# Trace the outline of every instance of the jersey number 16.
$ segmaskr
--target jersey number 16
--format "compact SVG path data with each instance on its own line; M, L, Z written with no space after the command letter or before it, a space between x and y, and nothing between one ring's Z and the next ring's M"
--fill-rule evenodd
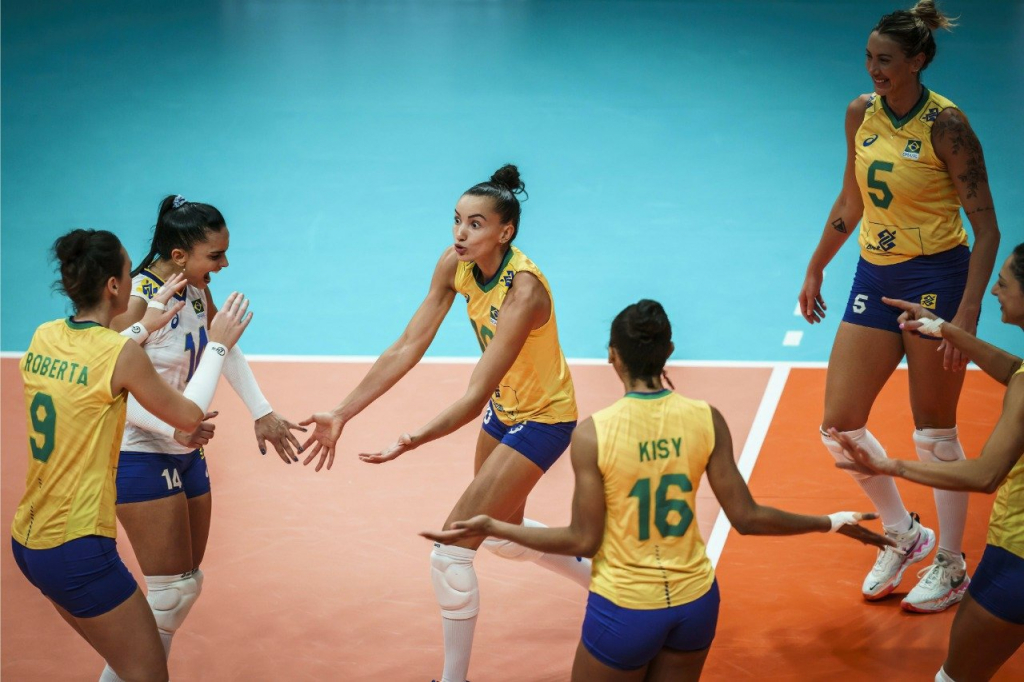
M668 494L671 488L676 487L685 492L691 492L694 488L686 474L665 474L661 478L656 490L654 508L654 524L663 538L683 536L692 522L695 514L685 500L676 498L669 498ZM639 525L638 533L640 541L647 541L650 537L651 511L651 478L638 479L628 496L638 498ZM669 517L672 512L676 512L678 519L670 522Z

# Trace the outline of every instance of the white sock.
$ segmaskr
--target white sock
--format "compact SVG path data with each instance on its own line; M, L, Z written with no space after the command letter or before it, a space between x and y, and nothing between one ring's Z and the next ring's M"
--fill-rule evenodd
M903 504L894 480L888 476L863 474L856 472L849 472L868 496L874 505L882 520L883 525L887 531L905 531L911 527L911 518ZM869 431L865 427L853 431L843 432L867 451L879 457L887 457L885 450ZM831 439L826 432L821 431L822 442L837 462L850 461L839 444Z
M116 674L111 667L107 663L99 678L99 682L126 682Z
M946 673L943 665L935 675L934 682L955 682L955 680Z
M951 491L934 488L933 492L939 523L939 538L938 547L957 559L961 557L963 535L966 521L969 493L965 491ZM919 459L923 462L949 462L966 459L962 446L958 438L957 427L947 429L919 429L914 431L913 438Z
M451 545L435 544L431 557L431 580L441 610L444 640L445 658L442 682L466 682L479 606L479 596L478 585L473 563L476 551Z
M552 554L540 553L538 557L532 560L539 565L559 575L574 581L585 589L589 589L590 584L592 563L589 558ZM545 524L524 517L523 522L524 527L547 528Z

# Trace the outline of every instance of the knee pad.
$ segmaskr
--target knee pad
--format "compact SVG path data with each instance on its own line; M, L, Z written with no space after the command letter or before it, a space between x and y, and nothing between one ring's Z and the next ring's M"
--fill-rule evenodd
M476 551L455 546L436 544L431 554L431 578L436 597L441 609L443 617L453 620L465 620L475 617L479 611L479 595L477 578L472 563Z
M191 609L199 594L201 581L195 580L194 573L171 576L146 576L147 590L147 600L153 612L159 631L173 634L181 625Z
M958 429L954 427L949 429L936 429L928 428L915 430L913 438L918 456L921 461L941 461L948 462L966 459L965 454L958 438Z
M888 457L880 444L866 428L866 427L852 431L842 432L866 450L874 454L878 454L883 457ZM837 462L851 461L849 457L838 442L834 441L824 429L819 429L822 442ZM873 474L866 474L854 471L847 471L855 480L862 481L873 478Z

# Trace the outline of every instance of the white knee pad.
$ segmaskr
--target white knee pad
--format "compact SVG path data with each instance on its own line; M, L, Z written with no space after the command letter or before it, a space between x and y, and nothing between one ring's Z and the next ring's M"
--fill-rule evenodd
M472 561L477 551L450 545L441 545L436 543L430 557L431 565L431 578L437 600L441 608L443 617L453 620L465 620L475 617L479 611L479 596L478 583Z
M934 680L936 682L955 682L952 677L951 677L945 672L944 667L940 667L939 671L936 674Z
M165 576L146 576L147 589L147 600L153 612L159 630L166 633L174 633L182 624L199 595L202 577L197 581L192 572L183 575Z
M886 457L885 451L875 438L866 428L866 427L852 431L842 432L863 448L871 453ZM837 462L846 462L851 461L840 444L832 439L824 429L819 429L822 442ZM871 475L849 470L847 471L856 481L863 481L875 477Z
M948 462L966 459L965 454L958 438L958 429L954 427L949 429L938 429L928 428L915 430L913 438L920 461L943 461Z

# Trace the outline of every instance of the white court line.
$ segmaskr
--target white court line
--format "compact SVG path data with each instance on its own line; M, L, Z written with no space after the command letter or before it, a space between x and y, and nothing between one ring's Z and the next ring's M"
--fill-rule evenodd
M745 482L748 482L776 410L789 374L789 367L779 366L773 369L738 462L738 468ZM724 512L720 510L706 545L707 553L713 565L717 565L725 544L731 525Z
M803 335L803 331L787 331L784 337L782 344L783 346L792 347L799 346L802 340Z

